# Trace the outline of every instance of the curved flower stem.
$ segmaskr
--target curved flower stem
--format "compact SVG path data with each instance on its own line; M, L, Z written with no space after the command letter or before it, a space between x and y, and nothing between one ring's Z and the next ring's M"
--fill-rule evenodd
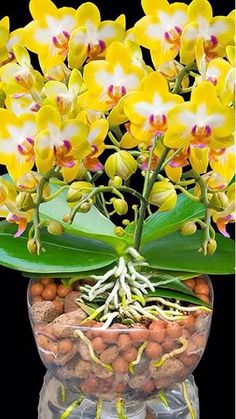
M175 189L177 189L181 190L182 193L186 196L193 201L198 202L200 201L200 198L197 197L188 192L187 190L180 185L175 185Z
M69 185L64 185L66 186L63 186L54 193L49 196L45 198L43 198L43 202L46 203L44 202L48 202L52 200L62 193L64 190L69 188Z
M163 170L166 166L175 156L179 154L179 152L183 149L181 148L176 149L178 150L174 150L176 151L164 161L162 165L161 170Z
M181 87L182 82L184 79L184 78L188 76L192 70L196 69L196 65L195 62L193 62L188 65L185 66L180 72L176 78L175 86L173 90L172 89L172 93L176 94L180 92L182 90Z
M144 200L142 200L140 208L139 215L136 227L134 239L134 248L138 251L139 251L141 242L141 239L144 221L148 205L148 199L154 184L158 175L162 169L162 166L168 154L170 149L169 148L165 148L153 173L150 179L149 178L149 172L147 171L145 181L143 195ZM153 153L155 147L154 145L152 152Z
M205 205L205 220L204 218L205 227L203 230L203 239L201 248L199 249L200 253L202 251L205 256L208 252L207 248L210 240L210 234L211 218L211 214L209 206L208 191L207 186L203 179L198 173L193 170L193 175L200 188L201 192L201 200L204 205Z
M60 417L60 419L65 419L69 418L70 414L81 404L84 399L84 396L81 395L77 400L72 403Z
M120 144L119 142L115 137L111 131L109 131L108 134L108 136L115 147L116 146L119 150L120 148Z
M196 419L196 414L190 401L188 396L187 387L185 383L183 383L181 384L183 396L189 411L191 418L192 419Z

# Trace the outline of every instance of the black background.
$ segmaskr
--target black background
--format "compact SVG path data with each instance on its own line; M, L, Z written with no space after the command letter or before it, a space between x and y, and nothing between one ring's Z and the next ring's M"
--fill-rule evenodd
M0 419L5 418L14 419L18 418L27 419L37 419L37 412L38 396L45 371L37 352L33 338L28 317L26 302L27 279L22 277L20 273L0 267L1 282L0 295L1 312L0 366L1 370ZM215 297L214 312L210 336L204 355L194 373L195 379L199 389L201 413L201 419L234 419L234 411L234 309L235 303L234 276L211 276L213 284ZM126 14L129 28L142 14L140 0L98 0L93 2L99 6L102 13L103 19L113 19L122 13ZM30 21L30 15L28 9L28 0L22 0L16 5L15 0L7 0L0 8L0 18L8 14L11 20L11 29L23 26ZM223 2L211 2L215 15L228 14L234 6L232 1L228 0ZM62 1L54 0L57 6L70 6L77 8L83 1L67 0Z

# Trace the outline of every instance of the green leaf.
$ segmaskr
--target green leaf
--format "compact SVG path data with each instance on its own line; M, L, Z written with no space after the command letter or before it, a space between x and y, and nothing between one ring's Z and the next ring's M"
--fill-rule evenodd
M54 199L46 203L40 204L40 215L42 220L47 219L51 219L58 220L64 227L66 233L77 235L81 237L91 238L96 240L100 240L111 245L120 253L127 245L124 239L117 237L114 233L115 225L107 218L94 206L86 213L77 213L72 225L70 225L62 221L64 216L70 212L70 208L67 203L66 198L66 191L64 191ZM53 193L58 190L58 186L54 185L50 185L51 193Z
M155 297L159 297L171 299L176 299L194 304L195 305L199 305L207 307L212 307L210 305L204 302L198 298L194 296L189 295L172 290L164 289L158 289L154 291L156 292L149 292L145 295L144 299Z
M204 274L204 273L217 275L234 273L234 241L226 238L219 234L216 235L217 249L213 256L203 254L198 252L202 241L202 232L200 231L191 236L183 236L178 232L161 239L148 243L141 249L141 253L152 268L174 271L194 272Z
M151 277L150 280L156 286L161 288L165 288L170 290L174 290L179 292L184 293L191 295L194 295L193 291L182 282L179 277L175 277L170 274L165 274L155 277Z
M0 264L7 267L21 271L42 274L53 274L68 273L68 276L78 272L86 272L89 270L93 270L108 266L118 259L112 247L100 241L86 239L73 235L65 234L61 236L53 236L42 230L42 244L47 250L38 256L30 254L27 249L28 234L26 232L18 238L13 237L17 227L4 221L0 222Z
M141 244L143 245L149 242L166 236L178 230L184 222L204 217L205 208L203 204L199 202L195 202L186 197L183 193L178 196L176 207L169 211L163 212L157 211L148 218L144 224ZM127 227L127 232L132 233L134 230L134 225L132 225Z

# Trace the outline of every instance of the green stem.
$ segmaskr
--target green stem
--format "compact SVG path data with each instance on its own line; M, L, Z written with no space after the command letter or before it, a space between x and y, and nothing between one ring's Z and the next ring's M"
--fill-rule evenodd
M119 142L115 137L111 131L109 131L108 134L108 136L113 144L115 146L119 148L120 148L120 144Z
M112 132L114 132L118 139L119 140L121 139L123 135L119 125L114 125L110 128Z
M191 62L191 63L183 68L178 75L176 79L175 86L173 90L172 89L172 93L176 94L180 92L181 88L182 80L183 82L184 78L190 74L190 72L196 68L195 62Z
M105 148L109 150L114 150L118 152L119 150L120 152L120 148L114 145L105 145Z
M210 238L211 215L211 214L209 206L208 191L207 186L204 181L203 179L197 172L193 171L194 178L195 178L200 188L201 192L201 200L202 202L205 206L205 218L204 220L205 226L203 230L203 238L202 245L200 251L203 251L204 255L208 254L207 248Z
M199 202L200 200L201 199L197 197L188 192L187 190L180 185L175 185L175 189L177 189L181 190L182 193L190 199L195 202Z
M136 227L134 239L134 247L138 252L140 249L141 239L143 228L146 212L147 210L149 197L154 184L158 175L162 169L162 166L168 154L170 149L169 148L165 148L153 173L150 179L146 182L145 189L143 193L143 196L144 200L142 200L140 208L139 215ZM147 170L146 178L147 177L149 178L149 174Z
M48 202L54 199L55 198L62 192L66 189L69 188L69 185L66 185L64 186L59 189L54 193L49 196L50 197L43 198L43 202L46 203L44 202Z
M179 153L182 149L183 148L178 148L175 152L168 157L164 162L161 169L163 170L166 166L175 156L179 154Z

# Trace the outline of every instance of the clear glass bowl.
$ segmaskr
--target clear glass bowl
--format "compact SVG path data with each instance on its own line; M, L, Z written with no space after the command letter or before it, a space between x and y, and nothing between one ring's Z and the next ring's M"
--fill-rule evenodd
M87 316L75 301L80 295L79 288L82 282L75 283L72 288L65 288L59 279L42 278L30 281L28 289L28 303L29 313L37 347L41 358L47 369L71 391L77 394L81 392L87 399L108 401L120 398L127 402L136 401L143 401L151 399L161 391L185 380L196 367L204 351L209 333L211 320L211 313L198 310L185 315L183 320L168 321L158 317L154 321L145 319L142 323L138 323L128 326L121 323L114 323L107 329L102 329L103 323L93 320L83 323ZM213 293L211 283L208 277L201 276L185 282L189 286L203 299L207 302L213 303Z

